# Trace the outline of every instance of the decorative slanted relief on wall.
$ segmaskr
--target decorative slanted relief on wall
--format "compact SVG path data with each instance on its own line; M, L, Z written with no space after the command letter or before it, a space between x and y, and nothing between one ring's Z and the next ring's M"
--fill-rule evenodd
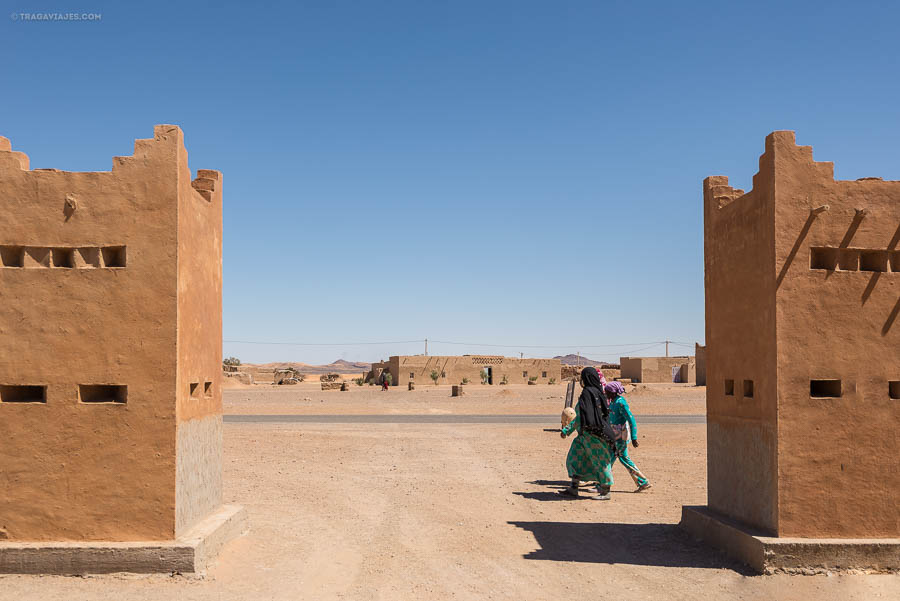
M7 268L45 268L78 269L122 268L126 267L127 254L125 246L81 247L55 247L0 245L0 267Z
M472 357L472 363L475 365L498 365L503 363L503 357L479 357L475 356L477 357Z

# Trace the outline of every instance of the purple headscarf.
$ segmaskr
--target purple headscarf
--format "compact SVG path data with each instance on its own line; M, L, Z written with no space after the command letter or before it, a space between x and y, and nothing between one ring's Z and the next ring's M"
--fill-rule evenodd
M623 385L617 381L606 383L603 389L610 398L614 398L620 395L623 395L625 391Z

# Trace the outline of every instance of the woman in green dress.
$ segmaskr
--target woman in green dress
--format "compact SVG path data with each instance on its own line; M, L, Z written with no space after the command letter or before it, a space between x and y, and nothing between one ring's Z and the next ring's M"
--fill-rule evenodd
M579 433L572 442L566 460L566 465L571 482L570 486L559 493L572 497L579 497L579 481L588 481L597 482L597 493L596 500L610 500L609 492L613 482L611 468L613 456L609 443L596 433L587 431L585 424L596 424L601 416L607 421L609 414L600 377L596 369L592 367L585 367L581 373L582 392L577 405L575 419L561 429L561 437L565 438L574 432Z

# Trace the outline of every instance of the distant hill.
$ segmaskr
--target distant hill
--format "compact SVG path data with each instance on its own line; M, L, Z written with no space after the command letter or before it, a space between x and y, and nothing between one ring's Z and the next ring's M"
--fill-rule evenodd
M362 362L350 362L339 359L330 364L324 365L310 365L298 362L277 362L262 364L242 364L241 368L247 368L256 371L273 371L277 369L295 368L300 374L316 374L339 373L341 374L367 372L371 369L371 364Z
M595 361L584 357L585 356L579 356L575 354L569 354L567 355L554 357L554 359L559 359L563 365L577 365L597 367L602 367L610 364L608 363L599 361Z
M335 361L327 367L344 368L351 369L355 371L362 369L368 370L372 368L370 363L356 362L350 362L340 359Z

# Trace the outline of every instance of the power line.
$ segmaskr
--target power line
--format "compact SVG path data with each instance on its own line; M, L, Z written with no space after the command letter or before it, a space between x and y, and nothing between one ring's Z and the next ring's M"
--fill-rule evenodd
M546 345L521 345L499 344L477 343L434 340L430 342L453 345L490 347L501 348L533 348L556 349L568 348L570 349L593 348L616 348L649 345L653 346L663 344L665 341L655 342L625 343L621 344L590 345L570 344Z
M575 344L537 345L524 345L481 343L436 340L430 339L432 343L463 346L500 348L541 349L627 349L631 352L647 349L664 344L665 341L593 345ZM335 343L313 342L241 340L224 339L224 343L266 345L303 346L362 346L385 345L418 344L422 343L424 339L397 341L333 342ZM692 347L692 344L668 341L673 344ZM629 347L643 347L636 350Z
M277 345L300 346L348 346L379 345L419 344L423 340L419 339L420 340L402 341L370 342L336 343L320 343L298 342L264 341L230 340L222 340L226 343L255 344L260 345Z
M627 352L630 353L634 353L639 352L653 348L665 343L654 343L647 346L641 348L633 349L628 349Z

